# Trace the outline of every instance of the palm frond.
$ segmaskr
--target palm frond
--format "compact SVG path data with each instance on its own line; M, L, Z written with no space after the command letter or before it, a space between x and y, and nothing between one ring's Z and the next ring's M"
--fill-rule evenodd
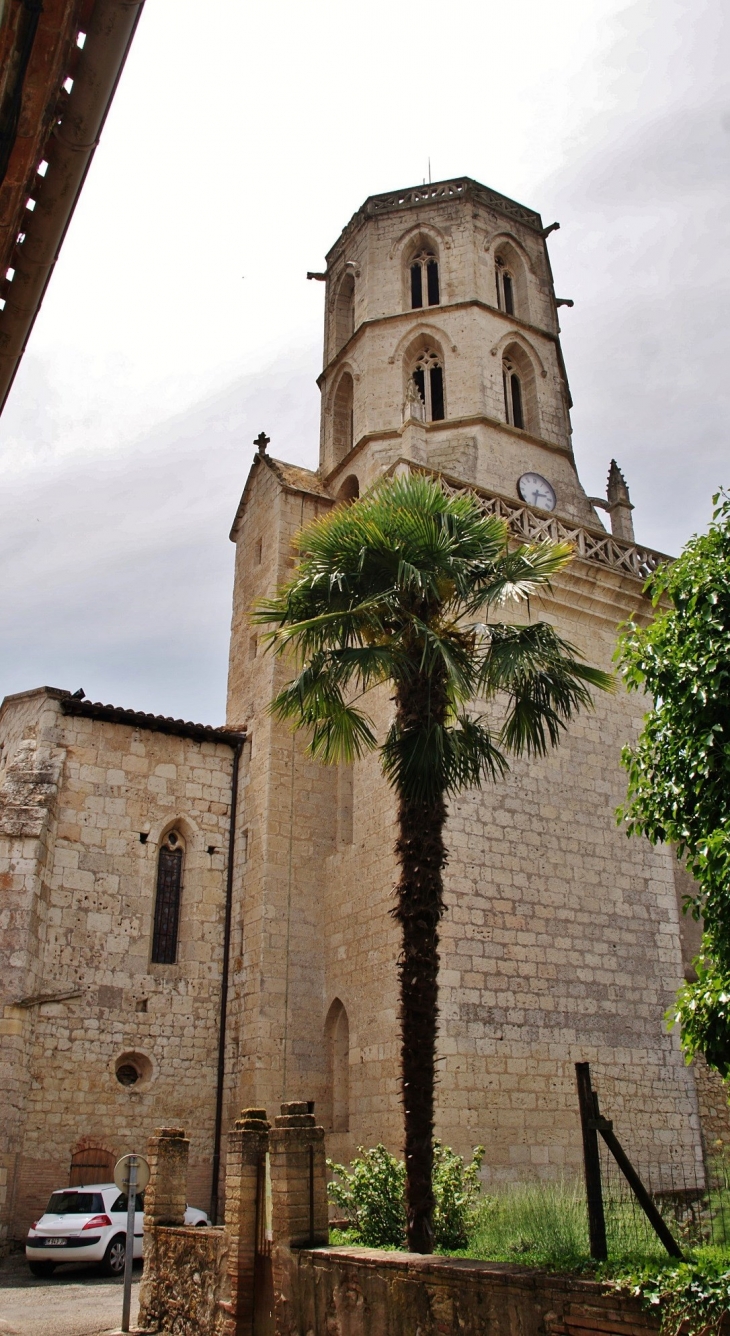
M397 721L392 724L382 748L383 771L393 785L408 801L429 803L441 794L458 792L466 788L478 786L485 778L497 778L508 769L507 761L483 719L473 719L461 714L452 726L444 726L434 722L427 728L399 729Z
M324 760L358 756L377 745L373 723L353 701L379 684L393 682L397 701L402 691L425 702L420 726L400 732L395 724L382 747L384 771L400 791L452 792L503 771L508 751L540 754L556 742L570 717L591 703L591 688L606 689L611 679L589 665L544 622L521 627L492 624L486 634L462 620L506 603L524 602L562 570L573 554L568 543L539 543L510 549L505 521L485 514L474 494L449 495L434 479L414 474L382 481L351 507L337 507L299 534L299 565L291 580L254 609L253 622L265 629L262 638L274 655L291 654L298 671L271 705L275 715L309 731L309 751ZM463 706L477 695L489 700L503 695L507 702L504 724L496 741L485 721L468 718Z

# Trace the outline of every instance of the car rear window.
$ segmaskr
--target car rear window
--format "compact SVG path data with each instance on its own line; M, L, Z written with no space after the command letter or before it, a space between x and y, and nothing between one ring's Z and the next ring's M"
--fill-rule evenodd
M122 1212L126 1213L128 1208L127 1194L120 1194L113 1203L110 1209L112 1213ZM144 1192L137 1192L135 1195L135 1207L136 1211L144 1211Z
M105 1209L101 1193L93 1192L81 1192L69 1190L53 1192L46 1209L47 1214L68 1215L78 1214L82 1215L103 1213Z

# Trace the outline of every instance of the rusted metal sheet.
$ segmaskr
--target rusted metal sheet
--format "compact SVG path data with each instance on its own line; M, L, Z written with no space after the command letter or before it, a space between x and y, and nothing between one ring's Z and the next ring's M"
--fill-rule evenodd
M8 71L0 88L0 120L6 109L6 124L12 126L13 140L0 190L0 378L0 411L4 404L52 272L132 41L145 0L43 0L42 12L36 14L38 0L7 0L0 32L0 65ZM17 92L19 72L23 73L22 94L16 123L13 119L11 93ZM36 24L31 51L27 50L30 17Z

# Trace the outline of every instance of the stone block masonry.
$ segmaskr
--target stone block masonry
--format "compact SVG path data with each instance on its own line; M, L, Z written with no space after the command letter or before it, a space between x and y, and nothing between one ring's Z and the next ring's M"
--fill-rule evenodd
M248 857L239 894L243 946L232 987L239 1043L238 1103L268 1106L312 1094L326 1113L331 1152L338 1161L382 1140L395 1152L402 1148L397 1015L398 934L390 913L394 880L394 798L373 755L338 773L307 760L302 742L269 716L267 705L293 666L251 649L251 605L291 574L299 527L391 472L423 464L532 513L531 534L548 518L578 536L575 561L523 615L548 620L595 665L610 669L619 623L652 612L643 592L642 563L658 556L601 544L608 536L578 477L549 259L540 216L466 178L366 200L327 255L320 464L316 473L257 454L230 534L237 547L227 715L231 726L245 722L252 738ZM483 1174L489 1182L580 1173L581 1141L574 1085L574 1062L588 1061L630 1154L657 1166L677 1154L702 1174L702 1113L709 1114L713 1132L726 1099L719 1082L696 1081L662 1019L685 973L673 853L626 837L614 818L626 788L619 753L641 726L643 702L618 690L570 724L559 749L544 758L515 762L506 781L458 796L449 805L446 912L441 933L439 1080L436 1095L436 1133L463 1155L480 1142L487 1147ZM441 361L445 391L444 417L416 422L406 414L416 355L428 347ZM440 300L420 309L411 303L410 263L424 249L439 264ZM528 470L545 477L557 499L551 516L521 501L517 481ZM526 427L506 420L505 357L522 378ZM393 711L389 690L372 697L372 715L382 737ZM500 264L512 273L514 310L497 300ZM352 428L342 434L343 376L351 378Z
M97 718L88 704L71 702L68 693L45 688L6 700L0 713L0 880L3 922L0 969L4 1115L0 1132L0 1168L5 1174L3 1221L5 1237L23 1238L28 1224L44 1207L51 1191L68 1183L72 1156L81 1146L99 1149L96 1181L107 1179L118 1155L142 1148L156 1123L185 1121L192 1127L190 1203L208 1210L215 1112L227 861L233 751L231 735L188 725L188 733L172 731L173 723L116 711ZM153 963L152 944L160 845L172 830L184 849L175 963ZM116 1072L131 1067L137 1078L122 1084ZM70 705L90 713L66 714Z

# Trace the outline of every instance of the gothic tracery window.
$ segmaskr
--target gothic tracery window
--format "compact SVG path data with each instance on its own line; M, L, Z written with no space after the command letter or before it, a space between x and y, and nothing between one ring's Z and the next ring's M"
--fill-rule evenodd
M444 387L443 370L438 356L432 349L426 348L418 355L412 374L412 379L424 408L425 421L434 421L443 420L445 416Z
M525 427L523 404L522 383L514 362L507 356L503 361L503 383L506 421L512 425L521 429Z
M410 266L411 304L412 309L419 309L426 305L433 306L440 304L440 294L438 261L436 256L431 250L423 249L414 256Z
M172 964L176 963L179 926L184 842L178 832L173 830L168 833L160 848L158 858L157 882L151 959L153 963Z

